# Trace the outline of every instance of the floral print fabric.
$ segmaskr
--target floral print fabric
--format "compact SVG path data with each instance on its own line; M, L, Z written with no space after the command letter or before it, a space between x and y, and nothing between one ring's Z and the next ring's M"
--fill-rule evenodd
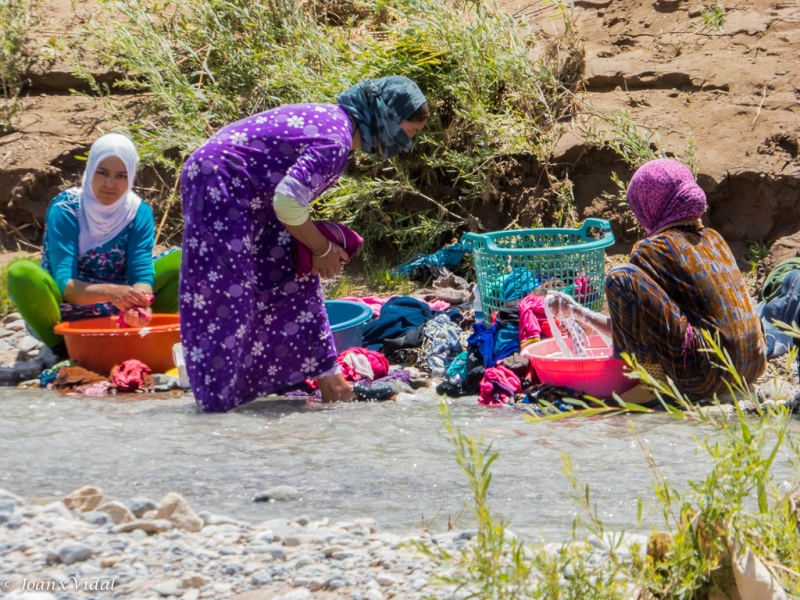
M181 337L190 383L197 402L204 411L223 412L264 395L283 391L332 369L337 360L318 276L299 276L292 260L292 237L276 216L272 204L276 187L305 205L333 184L346 169L354 129L345 112L338 105L300 104L276 108L247 118L223 128L192 154L184 167L181 178L184 231L180 284Z
M90 283L102 283L125 284L127 280L128 240L134 223L130 223L110 243L78 255L77 261L77 279ZM119 312L111 302L88 305L80 305L68 303L59 304L62 321L72 321L90 318L109 316ZM52 210L63 210L77 215L80 199L80 189L74 188L62 192L53 201ZM53 275L53 271L49 262L50 250L49 245L54 242L49 235L44 235L41 267Z

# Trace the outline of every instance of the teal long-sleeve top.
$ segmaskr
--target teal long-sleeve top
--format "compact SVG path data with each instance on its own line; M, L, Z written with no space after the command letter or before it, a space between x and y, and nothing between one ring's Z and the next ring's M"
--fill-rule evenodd
M72 279L89 283L138 284L147 284L152 287L154 280L154 265L152 256L155 232L152 208L142 201L132 222L115 237L103 245L79 254L79 235L80 229L78 215L80 191L77 187L61 192L52 202L47 211L41 266L53 277L62 296L66 285Z

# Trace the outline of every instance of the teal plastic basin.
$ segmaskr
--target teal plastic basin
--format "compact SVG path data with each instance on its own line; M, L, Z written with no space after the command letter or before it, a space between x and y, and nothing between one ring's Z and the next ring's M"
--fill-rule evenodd
M373 317L372 309L367 305L350 301L334 300L327 300L325 305L332 331L337 354L353 347L361 347L363 338L363 325Z

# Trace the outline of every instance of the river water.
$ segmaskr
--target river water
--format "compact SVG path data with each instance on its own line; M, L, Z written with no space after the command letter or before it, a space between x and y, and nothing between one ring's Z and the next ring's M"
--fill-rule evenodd
M460 470L445 435L438 399L430 390L401 395L396 402L311 405L299 400L263 400L223 416L198 413L191 395L141 395L100 398L63 397L49 390L0 389L0 488L41 500L59 498L83 484L97 485L109 496L124 501L136 495L159 499L170 490L182 493L196 510L206 510L254 522L280 517L327 517L334 521L369 516L376 518L381 529L404 534L427 524L434 530L445 530L450 519L461 530L475 524L464 504L470 498L467 480ZM543 537L552 542L568 537L578 507L569 497L572 489L561 471L563 452L571 456L578 477L590 485L602 519L610 529L630 529L637 520L637 497L645 500L645 523L658 525L662 521L653 501L652 478L637 439L649 449L662 470L681 489L687 489L686 480L703 478L710 464L693 439L707 435L702 427L656 414L585 419L531 424L513 408L491 409L478 405L472 397L450 402L455 422L468 433L483 435L501 455L493 467L490 503L495 515L510 522L510 528L532 541ZM295 486L303 495L297 502L252 503L254 494L280 484Z

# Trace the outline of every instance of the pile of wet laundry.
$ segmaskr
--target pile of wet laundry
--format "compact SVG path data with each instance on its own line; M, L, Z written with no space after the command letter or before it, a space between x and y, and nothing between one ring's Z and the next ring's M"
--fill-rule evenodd
M114 366L108 376L103 375L81 367L73 360L64 360L43 371L39 376L39 386L55 390L64 395L101 396L118 393L145 392L161 392L180 388L178 377L170 374L154 374L147 365L137 359L131 359Z
M367 304L375 317L364 325L362 348L349 349L339 354L339 364L345 378L354 384L354 391L360 400L382 400L427 384L427 378L440 379L435 392L451 397L477 396L480 403L489 406L512 404L536 404L543 399L547 405L559 406L562 398L579 398L582 394L569 389L541 385L529 360L520 353L525 346L553 335L544 310L544 298L541 283L526 270L518 269L499 279L493 292L505 301L502 309L488 316L485 321L475 313L476 286L450 270L460 263L466 250L459 244L453 244L432 255L422 255L397 268L396 272L418 281L431 283L410 296L376 297L346 297L340 299ZM592 292L587 279L580 275L566 285L558 285L575 296ZM292 391L290 395L312 394L316 383L307 381L302 390ZM357 364L365 365L359 370L352 367Z

